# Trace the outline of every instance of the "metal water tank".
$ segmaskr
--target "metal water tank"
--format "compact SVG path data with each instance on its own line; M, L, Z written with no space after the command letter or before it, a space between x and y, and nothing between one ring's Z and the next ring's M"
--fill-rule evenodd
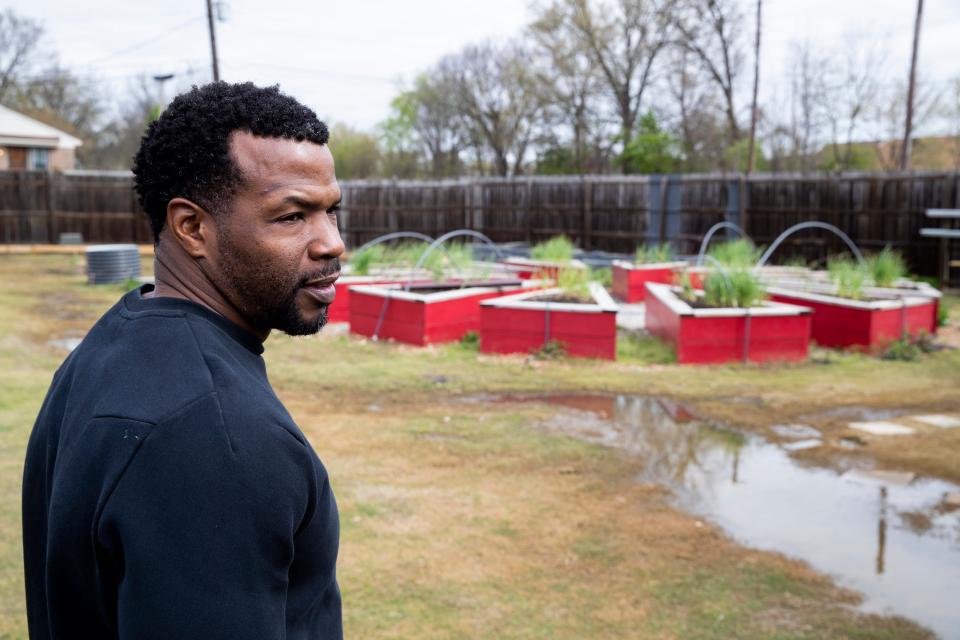
M88 284L99 284L123 282L130 279L137 279L140 275L140 256L136 245L132 244L93 245L86 248Z

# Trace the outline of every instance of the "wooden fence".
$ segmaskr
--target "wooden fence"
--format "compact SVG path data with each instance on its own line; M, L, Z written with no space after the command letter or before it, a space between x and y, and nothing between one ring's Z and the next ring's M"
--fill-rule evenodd
M924 215L927 208L960 208L960 175L953 173L914 174L788 175L717 175L538 177L466 179L436 182L343 181L342 233L352 248L389 231L415 230L435 237L460 227L478 230L497 242L516 241L536 242L563 233L583 248L631 253L639 243L670 241L680 253L694 253L709 226L724 220L741 225L758 244L769 244L783 229L801 221L818 220L837 225L868 251L889 245L902 251L915 272L935 276L939 266L936 241L919 237L919 228L931 225ZM130 174L79 172L60 173L0 171L0 243L55 242L61 232L80 232L86 242L151 242L149 227L132 192ZM844 250L840 240L821 231L805 231L790 238L777 259L799 256L811 261ZM960 242L952 245L953 256L960 255Z

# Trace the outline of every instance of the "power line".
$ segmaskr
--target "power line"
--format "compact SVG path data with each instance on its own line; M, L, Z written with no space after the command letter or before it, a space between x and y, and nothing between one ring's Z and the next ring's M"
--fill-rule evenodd
M254 67L271 68L305 74L326 76L351 80L358 80L370 82L395 84L398 79L379 76L373 76L369 75L348 73L311 68L295 67L271 63L259 62L231 61L225 65L231 67L242 68Z
M172 27L160 34L143 41L127 46L102 57L86 63L80 63L80 66L93 66L109 60L115 57L143 47L156 42L172 35L178 30L193 23L205 18L205 15L199 15Z

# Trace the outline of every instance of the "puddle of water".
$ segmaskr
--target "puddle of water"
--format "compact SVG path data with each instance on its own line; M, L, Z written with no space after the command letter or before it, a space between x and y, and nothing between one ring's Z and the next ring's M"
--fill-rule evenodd
M893 409L883 409L865 406L854 405L850 406L837 407L798 416L798 420L814 420L820 418L839 418L854 421L879 421L886 420L904 415L909 412L907 410Z
M819 438L823 434L818 430L808 425L800 424L783 424L781 425L774 425L770 428L780 436L785 438L804 439Z
M960 638L960 608L956 605L960 587L960 510L948 508L948 496L960 490L960 486L939 480L908 478L877 472L839 474L832 470L798 465L785 450L762 439L698 422L672 404L645 397L544 397L512 398L573 408L544 422L544 428L626 451L644 463L637 480L670 488L678 507L711 519L741 543L798 558L864 594L863 611L903 615L937 631L943 638ZM892 416L871 414L872 419Z

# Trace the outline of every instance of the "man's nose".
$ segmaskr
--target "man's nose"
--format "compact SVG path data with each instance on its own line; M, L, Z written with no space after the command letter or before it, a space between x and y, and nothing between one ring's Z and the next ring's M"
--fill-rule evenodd
M308 246L309 258L316 260L338 258L344 253L345 249L337 224L326 215L318 216L318 222L312 225L310 242Z

